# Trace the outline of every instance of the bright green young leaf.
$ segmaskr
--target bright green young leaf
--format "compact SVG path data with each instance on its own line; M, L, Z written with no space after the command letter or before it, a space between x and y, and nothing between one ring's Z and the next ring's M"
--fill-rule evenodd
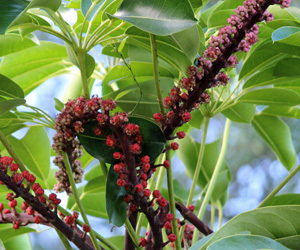
M32 232L35 232L35 230L29 227L22 227L18 228L21 230L14 230L11 225L12 224L1 224L0 227L0 240L4 243L9 240L12 239L17 236L25 234Z
M208 25L208 28L213 28L223 26L227 23L227 20L230 16L235 14L234 9L225 9L227 10L222 10L214 11L209 17L207 25Z
M25 49L16 53L5 56L2 61L0 67L0 73L4 75L14 81L22 88L26 95L42 83L48 79L65 73L69 72L70 68L73 65L66 59L68 58L66 50L64 46L51 42L45 41L41 41L39 45Z
M113 163L117 161L113 157L113 153L117 150L111 148L106 145L106 136L113 133L110 129L105 129L103 135L100 137L95 135L94 129L98 122L96 121L92 121L87 123L84 127L85 131L79 134L78 137L81 143L87 152L91 155L98 159L108 163ZM141 155L138 155L139 158L144 155L149 155L150 159L154 161L159 155L162 151L164 147L165 143L165 139L160 127L156 124L148 120L142 118L134 117L130 117L129 122L139 125L141 134L143 136L142 153Z
M179 148L177 152L178 156L184 164L186 168L187 176L192 179L194 175L200 148L200 143L199 143L192 139L192 137L188 135L183 139L178 141L179 145ZM209 182L213 173L218 158L219 152L219 141L215 141L215 142L205 145L204 155L200 172L199 178L197 184L203 189ZM218 200L225 194L231 179L231 175L228 166L224 163L221 168L212 196L213 200Z
M106 0L97 0L98 3L96 4L90 12L87 18L88 21L90 21L94 19L98 13L102 5L105 1ZM81 0L81 9L83 16L86 16L94 1L92 3L92 0Z
M189 120L189 125L191 125L193 127L200 129L202 126L204 121L204 117L201 113L199 109L196 109L191 112L191 117L192 117L190 121Z
M235 122L246 123L250 123L255 113L255 105L246 103L237 103L232 106L229 107L222 111L223 116L224 115L231 120Z
M282 40L286 38L291 38L290 36L294 35L295 33L300 32L300 28L292 26L286 26L278 29L273 32L272 37L273 42L276 42Z
M44 0L32 0L29 5L28 8L38 8L49 9L55 11L59 8L61 4L61 0L50 0L52 1Z
M26 135L20 140L17 139L11 136L8 139L14 149L28 169L40 178L46 181L49 172L50 166L50 141L48 137L47 133L45 129L41 127L33 127L28 130Z
M281 77L299 77L300 79L300 58L289 58L281 60L277 63L274 69L274 73L273 71L274 76Z
M201 248L196 248L199 250L203 250L208 249L214 243L226 238L245 231L249 231L253 235L258 235L270 238L280 243L289 248L289 244L291 244L300 234L300 225L295 218L299 218L300 214L300 206L278 206L274 207L268 207L256 209L248 212L243 213L235 217L228 222L209 239ZM297 250L297 248L292 249ZM282 240L286 240L285 242Z
M80 96L82 92L82 87L83 87L82 83L81 76L79 73L78 75L74 75L73 79L70 82L65 92L63 100L63 103L65 103L69 100L72 100Z
M26 249L27 250L32 250L32 246L30 236L29 238L29 234L22 234L24 235L20 235L5 241L3 241L3 246L4 244L5 249L14 250Z
M114 170L112 166L111 166L108 173L106 185L106 209L108 216L110 224L111 223L118 227L122 226L125 222L127 217L127 204L124 200L124 197L126 194L125 188L123 186L121 187L117 185L118 176Z
M89 171L84 174L84 179L88 181L89 181L99 176L103 176L103 174L102 170L100 166L100 164L93 166Z
M0 96L3 96L17 98L24 98L24 93L22 89L22 88L13 81L5 76L1 74L0 75Z
M288 194L283 194L275 196L275 197L268 202L265 206L271 206L288 205L300 205L300 194L292 193L286 193Z
M255 115L252 120L251 124L257 132L262 138L269 146L274 152L282 164L289 170L293 167L296 161L296 153L292 141L290 130L288 126L282 120L275 116L261 114L259 115Z
M124 249L124 241L125 237L123 236L116 236L112 237L106 239L109 240L109 241L114 243L113 244L117 247L119 248L117 249Z
M278 116L289 118L293 118L300 119L300 107L296 106L292 107L282 106L271 106L262 110L262 114L264 114Z
M26 37L23 37L19 35L13 34L9 34L5 35L0 35L0 57L17 52L25 49L31 47L36 46L36 43L35 43L30 39Z
M263 89L259 89L248 92L241 96L238 100L238 102L249 103L260 105L275 105L290 106L294 106L300 104L300 95L295 92L294 91L282 88L267 88Z
M118 11L114 17L121 19L132 24L140 29L152 34L164 36L166 35L170 35L188 28L196 24L197 20L195 19L193 11L190 4L187 0L171 0L173 1L159 0L155 1L149 0L126 0L122 2L122 3Z
M61 111L64 107L64 103L62 103L59 99L55 98L54 99L55 105L55 109L60 112L61 112Z
M0 116L4 114L10 110L25 103L26 102L25 99L19 99L3 100L1 98L0 103Z
M238 250L242 249L244 250L263 249L263 248L275 250L289 250L289 248L287 248L282 245L274 240L271 239L266 237L254 235L233 235L235 236L231 236L223 238L218 241L215 242L208 246L207 250Z

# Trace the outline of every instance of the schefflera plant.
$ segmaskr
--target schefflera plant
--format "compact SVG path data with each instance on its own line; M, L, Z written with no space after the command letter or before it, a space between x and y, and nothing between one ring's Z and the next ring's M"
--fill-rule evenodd
M247 0L235 10L235 14L228 18L228 24L221 28L216 36L210 38L208 47L203 53L187 71L188 76L181 79L179 84L173 88L165 98L161 99L158 77L156 77L156 86L161 112L153 115L155 121L160 124L161 130L150 121L129 115L124 112L118 112L112 113L117 104L114 100L103 100L94 95L90 100L81 97L73 101L69 101L57 119L56 127L57 133L54 138L54 149L60 154L55 161L60 168L57 178L59 191L65 190L71 194L70 184L67 177L67 171L62 159L71 163L73 174L76 180L80 181L82 172L76 159L78 144L77 137L86 150L101 162L102 170L107 179L106 200L107 212L111 221L118 226L126 224L125 246L126 250L142 247L149 250L154 249L163 249L169 242L174 249L182 249L180 230L183 224L176 217L176 208L192 225L187 224L184 230L185 234L186 244L191 245L192 239L197 240L199 236L195 227L205 235L213 233L201 220L208 201L204 200L201 206L198 217L193 214L194 206L190 205L186 206L178 202L175 205L172 181L172 175L170 165L170 150L178 150L178 144L170 141L177 139L183 139L186 134L182 131L173 132L191 119L190 112L204 103L209 103L210 99L207 89L228 84L229 78L225 72L226 67L234 67L239 61L233 53L240 51L247 53L256 42L259 29L257 23L263 21L269 22L273 20L273 16L265 10L274 3L280 4L283 8L288 7L290 1ZM160 35L168 35L149 27L155 27L140 23L137 17L130 18L131 10L135 10L135 4L140 5L129 0L130 4L124 2L115 16L151 33L150 35L154 64L157 59L155 40L155 31ZM158 167L166 167L168 176L169 202L162 196L159 190L149 190L148 181L156 171ZM150 226L145 238L140 238L138 243L135 233L137 223L138 213L143 213L146 217ZM154 164L161 152L166 154L163 164ZM163 234L162 230L166 230L167 240L163 241ZM105 163L112 164L108 172Z

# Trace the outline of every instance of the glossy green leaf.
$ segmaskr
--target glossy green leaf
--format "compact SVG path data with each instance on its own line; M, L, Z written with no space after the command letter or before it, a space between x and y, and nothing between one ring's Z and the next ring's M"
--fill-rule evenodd
M12 224L4 224L0 225L0 238L3 243L12 239L15 237L16 237L27 233L34 232L36 231L32 228L28 227L22 227L18 228L21 230L14 230L11 225Z
M191 112L191 120L189 121L189 125L191 125L193 127L200 129L202 126L204 121L204 117L201 113L199 109L196 109Z
M54 11L58 10L61 4L61 0L50 0L52 1L44 0L32 0L29 5L29 8L41 8L50 9Z
M30 39L26 37L21 37L20 35L12 34L9 34L5 35L0 35L0 57L17 52L25 49L31 47L36 46L36 43L35 43Z
M0 116L4 114L10 110L25 103L26 102L25 99L13 99L9 100L0 100Z
M239 215L235 217L228 222L209 239L201 248L196 248L199 250L209 249L212 244L231 236L245 231L249 231L253 235L258 235L270 238L277 241L282 244L288 247L285 241L281 241L288 239L288 241L293 242L295 237L299 236L300 232L300 225L295 218L299 218L300 214L300 206L278 206L274 207L268 207L256 209ZM297 248L292 249L296 250Z
M240 249L247 250L260 249L267 248L265 249L280 250L289 250L289 248L285 247L276 241L266 237L253 235L233 235L235 236L231 236L223 238L216 242L215 242L208 246L207 250L236 250Z
M61 112L61 111L64 107L64 103L62 103L59 99L55 98L54 99L55 105L55 109L60 112Z
M274 73L273 71L274 76L281 77L299 77L300 79L300 58L289 58L281 60L277 63L274 69Z
M194 174L198 158L200 148L200 144L191 138L188 134L184 139L178 140L179 146L177 153L178 156L184 164L186 168L187 176L192 179L193 179ZM205 145L205 147L203 159L199 177L197 184L203 189L209 182L214 170L218 158L219 152L219 141L215 141L215 142ZM231 175L228 166L224 163L223 163L212 195L212 199L216 201L222 197L226 193L231 177Z
M92 74L94 72L95 66L95 61L93 57L91 55L87 54L86 54L85 58L86 74L88 79Z
M22 249L31 250L32 248L31 240L30 239L29 234L22 234L24 235L20 235L8 240L4 241L3 240L3 244L5 248L5 249L14 250L18 250Z
M117 249L124 249L124 241L125 237L123 236L116 236L112 237L106 239L109 240L109 241L114 243L113 244L117 247L119 248Z
M286 193L288 194L284 194L278 195L271 199L265 206L271 206L288 205L300 205L300 194L292 193Z
M284 26L286 27L282 27L276 30L272 33L272 38L273 42L279 41L287 38L291 38L290 36L294 35L295 33L300 32L300 28L292 26Z
M249 103L260 105L275 105L290 106L294 106L299 104L300 102L300 95L295 92L294 91L282 88L266 88L264 89L259 89L248 92L241 96L238 100L238 102Z
M268 107L262 110L262 114L272 115L276 116L280 116L288 118L293 118L300 119L300 108L297 106L292 107L282 106L270 106L272 107Z
M64 46L51 42L45 41L41 41L39 45L29 48L23 50L9 55L4 57L1 63L0 68L0 73L4 75L14 81L22 88L26 95L42 83L48 79L65 73L69 72L70 68L72 64L66 60L68 58L66 50Z
M121 187L117 185L118 176L114 170L113 167L110 167L107 178L106 189L106 209L108 216L110 224L111 223L118 227L122 226L125 222L127 217L127 204L124 200L124 197L126 194L125 188L123 186Z
M222 111L223 116L224 115L231 120L235 122L246 123L250 123L255 113L255 105L246 103L237 103L229 107Z
M197 9L206 5L207 2L209 2L209 0L189 0L189 1L191 4L193 8Z
M109 128L105 129L103 134L101 137L95 136L94 129L98 122L96 121L92 121L87 123L84 127L85 131L79 134L78 137L81 143L87 152L91 155L98 159L108 163L113 163L117 161L113 157L113 153L117 150L111 148L106 145L106 136L113 133ZM141 134L143 137L142 154L137 157L148 154L151 160L155 160L163 150L165 143L165 139L160 127L156 124L148 120L142 118L134 117L130 117L129 122L139 125Z
M0 75L0 96L3 96L17 98L24 98L24 93L20 86L18 85L10 79L5 76L1 74Z
M102 176L103 174L100 164L93 166L86 174L85 172L84 178L85 180L89 181L99 176Z
M122 3L118 11L114 16L134 25L135 26L147 32L152 33L156 35L169 35L180 31L190 27L197 23L192 9L190 3L186 0L175 0L171 1L161 0L154 1L150 0L126 0L122 2Z
M28 2L24 0L2 0L0 3L0 24L1 22L0 30L0 34L4 34L6 30L11 24L26 8L28 4Z
M262 138L269 146L273 150L277 157L284 166L289 170L293 167L296 161L296 153L292 141L290 130L289 128L282 120L275 116L261 114L259 115L255 115L252 120L251 124L257 132Z
M106 0L100 0L102 1L98 1L98 2L93 8L90 12L87 18L88 21L90 21L94 19L98 13L102 5L105 1ZM92 0L81 0L81 9L83 16L86 16L93 3Z
M69 100L71 100L75 99L81 95L82 91L82 83L81 76L79 73L78 75L74 75L73 79L70 82L65 92L63 100L63 103L65 103Z
M208 27L208 28L212 28L217 27L224 26L224 24L227 24L227 20L230 16L235 14L234 9L229 9L225 10L221 10L215 11L210 15L207 23Z
M28 131L24 137L20 140L17 139L11 136L8 139L14 149L28 169L36 175L43 180L47 179L50 167L50 141L47 134L45 128L39 127L31 127Z

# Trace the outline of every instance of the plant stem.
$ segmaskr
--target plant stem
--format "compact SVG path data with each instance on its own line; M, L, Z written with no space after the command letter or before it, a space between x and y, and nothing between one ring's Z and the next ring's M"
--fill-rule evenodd
M86 53L82 51L78 52L78 57L79 65L81 76L83 87L84 94L87 99L91 98L90 97L88 86L87 76L86 71L85 59Z
M211 201L211 216L210 227L212 231L214 227L215 212L215 205L213 201Z
M127 218L125 222L125 225L126 229L130 236L133 242L138 250L142 250L139 246L139 238L131 224L128 218Z
M166 160L169 160L170 162L170 166L167 170L167 181L169 200L169 207L170 211L173 215L172 226L172 231L177 237L175 243L175 248L176 250L180 250L181 248L180 238L178 236L178 228L176 214L175 202L174 195L173 180L172 175L172 171L170 155L170 151L169 149L166 153ZM169 147L169 143L167 143L167 147Z
M216 204L218 209L218 213L219 219L218 218L219 222L219 228L217 229L220 229L222 225L223 213L223 209L220 201L218 200Z
M70 244L66 237L57 229L55 229L55 230L59 237L66 250L71 250L73 249Z
M273 191L259 204L258 208L264 207L271 199L275 197L275 196L289 181L300 169L300 164L293 169L288 175Z
M160 109L160 111L163 115L165 113L163 103L161 91L160 84L159 74L158 63L158 59L157 48L156 39L154 34L148 34L150 35L150 39L152 55L153 71L155 83L156 91Z
M198 217L201 221L203 217L206 210L206 208L210 199L216 183L222 164L223 163L227 148L229 135L229 130L231 122L229 119L226 119L222 144L221 151L218 159L212 176L206 193L201 205L197 218ZM198 238L198 230L195 229L193 236L193 243L194 245Z
M99 160L101 168L103 174L105 178L105 182L106 181L108 173L107 167L105 163L106 162L100 161Z
M25 171L26 169L23 163L12 147L11 145L4 134L0 128L0 141L1 141L3 145L6 149L15 162L18 164L19 168L21 171Z
M186 205L187 206L191 205L194 194L198 179L199 179L200 171L202 163L204 153L205 145L208 129L209 124L210 120L210 117L206 116L204 116L204 123L202 139L201 143L198 157L196 167L194 174L192 185L189 194L188 199ZM181 240L182 239L185 227L185 225L181 227L179 236Z
M83 206L80 199L77 191L75 182L73 176L72 169L69 160L68 155L66 152L62 152L66 169L68 176L69 181L71 185L73 194L77 204L80 212L85 224L86 224L91 228L90 224L88 220ZM101 250L96 238L93 230L90 231L90 236L94 246L96 250Z

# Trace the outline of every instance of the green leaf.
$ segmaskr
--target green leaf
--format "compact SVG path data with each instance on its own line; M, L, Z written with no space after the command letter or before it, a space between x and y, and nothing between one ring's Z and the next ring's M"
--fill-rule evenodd
M229 107L222 111L223 116L224 115L231 120L235 122L246 123L250 123L255 113L255 105L246 103L237 103L232 106Z
M61 111L64 107L64 103L62 103L59 99L55 98L54 99L55 105L55 109L60 112L61 112Z
M45 128L39 127L31 127L23 138L19 140L11 136L8 139L11 144L13 148L26 166L26 167L41 179L46 181L49 172L50 166L50 141L47 134ZM47 188L51 189L50 187Z
M246 250L261 249L265 248L275 250L289 250L289 248L284 247L284 246L277 242L269 238L261 236L251 235L233 235L235 236L230 236L222 239L216 242L215 242L208 246L207 250L232 250L237 249L235 250L241 249Z
M207 25L209 29L210 28L218 27L222 26L227 23L227 20L230 16L235 14L234 9L229 9L225 10L222 10L214 11L209 17Z
M81 95L82 91L82 83L81 76L79 73L78 75L74 75L73 79L70 82L66 90L64 95L63 102L64 103L68 102L68 100L72 100L75 99Z
M85 149L88 153L98 159L108 163L115 163L116 161L113 157L113 153L117 150L111 148L106 145L106 136L113 133L109 128L105 129L103 135L100 137L96 136L94 132L94 128L99 123L96 121L92 121L87 123L84 127L85 131L82 133L78 134L78 138ZM143 136L142 153L141 155L138 155L138 157L142 157L144 155L148 155L153 162L157 158L162 151L164 147L165 143L165 139L160 127L156 124L148 120L142 118L134 117L130 117L129 122L139 125L141 134Z
M204 117L200 111L199 109L196 109L191 112L191 120L189 121L189 125L190 125L198 129L200 129L202 126L204 121Z
M271 206L288 205L300 205L300 194L290 193L286 193L288 194L283 194L275 196L275 197L268 202L265 206Z
M279 77L300 77L300 58L288 58L282 60L277 63L274 69L273 75Z
M194 174L197 162L200 149L200 143L196 142L190 135L186 135L184 139L178 140L179 148L177 154L180 159L184 164L186 168L187 176L192 179L193 179ZM205 146L204 154L200 171L199 180L198 178L197 184L203 189L209 182L213 173L216 164L218 159L219 151L219 141L214 142L206 145ZM223 163L212 195L212 199L216 201L220 199L226 193L231 177L230 171L227 165Z
M241 96L238 100L238 102L249 103L251 103L259 105L275 105L290 106L294 106L299 104L300 102L300 96L294 91L282 88L266 88L264 89L259 89L248 92Z
M10 110L25 103L26 102L25 99L13 99L9 100L0 100L0 116L4 114Z
M5 248L5 249L10 250L17 250L22 249L31 250L32 248L31 240L30 239L29 234L22 234L24 235L20 235L8 240L4 241L3 244Z
M166 35L170 35L188 28L196 24L197 20L195 19L193 11L188 0L174 0L170 1L162 0L158 0L154 1L150 0L124 0L121 5L118 11L114 17L121 19L132 24L140 29L152 34L164 36Z
M299 238L300 230L300 226L298 222L295 218L299 218L300 214L300 206L278 206L274 207L268 207L256 209L239 215L235 217L228 222L209 239L201 248L196 248L199 250L209 249L212 244L226 238L245 231L249 231L253 235L258 235L270 238L277 241L285 246L289 247L287 243L283 241L288 238L288 241L292 242ZM295 250L298 248L292 248Z
M24 98L24 93L20 86L18 85L10 79L5 76L1 74L0 75L0 96L4 96L16 98Z
M282 120L275 116L261 114L259 115L255 115L252 120L251 124L257 132L262 138L269 146L273 150L277 157L284 166L289 170L292 168L296 161L296 153L292 141L290 130L289 128Z
M106 209L108 216L110 224L111 223L118 227L122 226L125 222L127 217L127 204L124 200L124 197L126 194L125 188L123 186L121 187L117 185L118 176L114 170L113 167L110 167L107 178L106 187Z
M20 235L27 234L25 233L35 232L35 230L29 227L21 227L17 230L14 230L11 225L12 224L3 224L1 225L0 226L0 238L3 243L10 240L11 239Z
M45 41L41 41L39 45L5 56L2 61L0 67L0 73L4 75L17 83L24 91L26 95L42 83L48 79L65 73L69 72L70 68L72 64L66 60L68 58L66 50L64 46L51 42Z
M95 66L95 61L93 57L91 55L87 54L86 53L85 59L86 75L88 79L92 74L94 72Z
M13 34L8 34L6 35L0 35L0 57L20 51L30 47L36 46L36 43L35 43L30 39L26 37L23 37L19 35Z
M105 1L106 0L102 0L94 6L93 10L90 12L88 17L87 18L88 21L92 21L97 15L99 11L102 6L102 5ZM89 10L93 3L92 0L81 0L81 11L84 17L85 16L86 16Z
M272 38L273 42L279 41L284 39L289 38L290 41L291 36L298 32L300 32L300 28L292 26L285 26L275 30L272 34ZM283 40L282 42L284 42Z
M300 119L300 108L296 106L292 107L282 106L270 106L272 107L268 107L262 110L262 114L278 116L280 116L288 118L293 118Z

